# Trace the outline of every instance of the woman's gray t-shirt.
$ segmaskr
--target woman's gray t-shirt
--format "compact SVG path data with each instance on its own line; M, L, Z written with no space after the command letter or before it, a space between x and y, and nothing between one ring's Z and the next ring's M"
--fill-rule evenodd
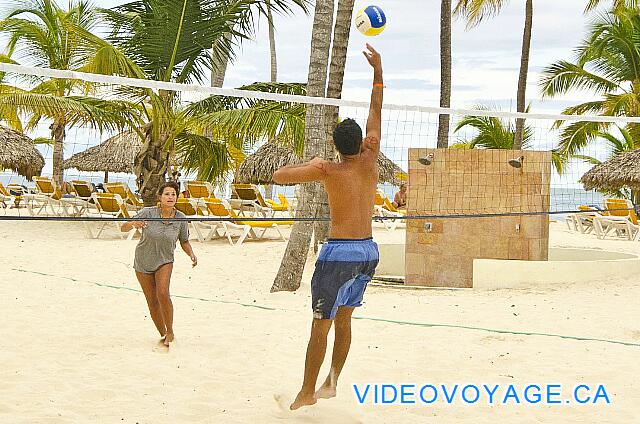
M144 273L153 273L161 266L165 264L174 262L174 252L178 238L181 242L188 241L189 236L188 225L188 221L146 221L146 227L142 229L142 236L136 248L133 268L137 271ZM146 207L139 211L133 219L154 218L160 218L160 211L158 207ZM175 218L185 218L185 216L181 211L176 211Z

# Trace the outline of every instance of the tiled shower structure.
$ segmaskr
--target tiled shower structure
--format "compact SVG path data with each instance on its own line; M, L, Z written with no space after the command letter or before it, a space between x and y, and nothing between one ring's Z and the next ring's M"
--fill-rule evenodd
M477 149L409 149L408 216L440 216L432 218L407 220L405 257L406 285L442 287L472 287L473 259L548 260L549 216L550 196L551 152ZM418 161L433 152L432 161Z

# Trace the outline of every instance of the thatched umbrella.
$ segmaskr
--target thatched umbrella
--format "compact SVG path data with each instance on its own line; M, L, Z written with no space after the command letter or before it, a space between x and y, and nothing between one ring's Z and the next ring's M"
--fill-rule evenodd
M302 160L291 148L279 146L273 143L266 143L253 154L248 156L240 166L236 179L239 183L266 184L274 184L272 178L275 171L280 168L287 165L293 165L302 163ZM390 183L398 186L407 175L403 170L384 155L381 152L378 159L379 171L379 181L382 183Z
M45 163L44 159L41 153L36 149L32 140L24 135L18 132L0 125L0 168L10 169L30 180L34 176L39 176Z
M104 182L108 182L108 172L114 172L133 173L133 166L135 158L142 145L137 133L131 131L127 131L116 135L106 140L102 143L81 152L75 154L63 162L63 169L74 168L81 171L92 172L105 172Z
M142 142L136 132L132 131L125 131L114 136L106 140L100 144L78 153L63 162L63 169L73 168L87 172L105 172L104 182L108 182L108 172L134 173L134 161L142 146ZM182 162L181 158L176 157L172 163L179 166Z
M640 188L640 149L623 152L600 164L596 165L583 175L579 181L584 185L585 190L599 189L604 190L614 191L626 186L637 192Z

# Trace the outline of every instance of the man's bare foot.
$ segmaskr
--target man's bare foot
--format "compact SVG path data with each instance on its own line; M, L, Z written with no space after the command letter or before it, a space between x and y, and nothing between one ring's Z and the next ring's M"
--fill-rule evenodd
M174 340L174 334L172 333L167 333L164 338L164 340L163 342L165 346L169 347L171 342L175 341Z
M315 398L317 399L321 398L326 399L332 398L336 396L336 387L329 385L325 383L317 390L315 394Z
M313 393L309 394L301 392L298 393L298 394L295 400L290 406L290 410L296 410L303 406L314 405L317 401Z

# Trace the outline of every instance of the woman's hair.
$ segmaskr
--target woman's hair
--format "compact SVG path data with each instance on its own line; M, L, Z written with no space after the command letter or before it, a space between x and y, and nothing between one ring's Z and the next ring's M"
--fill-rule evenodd
M179 193L179 186L176 182L172 181L168 181L161 184L159 188L157 193L159 197L160 196L162 195L165 189L169 187L174 189L177 196Z

